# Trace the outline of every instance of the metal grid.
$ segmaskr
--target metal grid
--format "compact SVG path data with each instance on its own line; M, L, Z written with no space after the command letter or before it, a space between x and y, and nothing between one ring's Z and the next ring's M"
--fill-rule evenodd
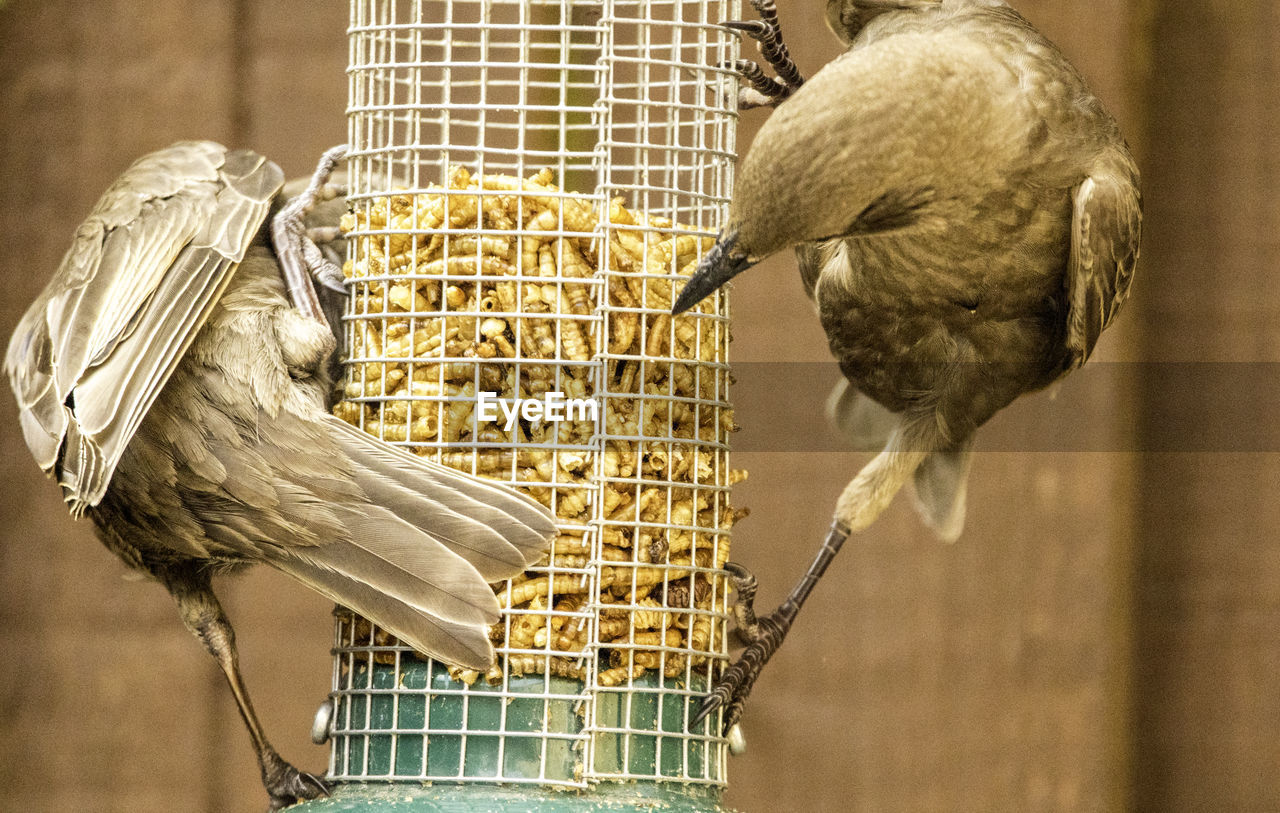
M715 719L689 730L689 699L704 694L725 652L726 589L720 568L727 554L730 505L727 300L718 294L698 313L671 319L671 295L706 250L725 214L732 181L736 79L722 67L736 58L737 41L717 25L739 14L739 0L352 0L349 64L350 290L346 395L337 412L374 434L454 467L517 484L555 511L561 528L550 561L500 589L505 615L495 634L499 665L484 676L423 662L363 620L338 613L330 777L340 780L395 779L524 782L578 786L609 779L667 779L715 785L725 782L725 745ZM561 392L584 410L563 421L490 418L480 400L489 391L510 405Z

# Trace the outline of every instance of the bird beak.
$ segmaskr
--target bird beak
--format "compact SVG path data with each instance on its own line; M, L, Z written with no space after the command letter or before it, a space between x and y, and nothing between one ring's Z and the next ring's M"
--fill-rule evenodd
M744 252L736 251L737 230L726 235L722 235L704 258L685 286L673 307L672 314L679 314L691 308L735 276L746 270L754 264Z

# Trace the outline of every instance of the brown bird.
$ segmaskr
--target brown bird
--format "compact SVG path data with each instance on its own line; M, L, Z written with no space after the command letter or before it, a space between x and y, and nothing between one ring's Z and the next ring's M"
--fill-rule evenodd
M159 581L176 599L182 620L219 662L248 728L273 809L327 793L324 782L287 764L271 746L254 712L238 668L233 631L212 589L211 577L263 561L389 630L415 649L449 662L484 670L494 657L486 632L500 607L488 583L517 574L542 553L556 526L547 511L511 489L446 469L374 439L327 413L328 360L336 344L304 273L321 262L302 225L340 151L330 152L307 193L285 207L276 220L274 247L264 226L284 182L278 166L251 152L185 141L139 159L108 189L84 223L53 279L21 320L8 347L6 369L19 404L24 438L40 466L59 480L72 515L88 514L103 542L129 566ZM290 287L306 316L287 299L281 264L296 272Z
M743 105L776 104L741 164L727 225L674 306L679 313L765 257L791 247L845 380L831 401L836 422L860 445L881 450L840 494L830 534L805 577L774 615L757 620L751 606L755 582L743 568L732 566L741 593L735 613L750 645L704 705L703 713L726 702L731 725L762 664L776 650L802 604L849 533L869 526L908 480L914 480L917 509L942 539L953 540L961 533L974 431L1018 396L1045 387L1085 362L1128 294L1139 248L1141 205L1137 168L1115 122L1063 54L1001 0L829 0L827 21L850 49L804 82L782 42L773 2L752 0L762 19L729 25L756 38L778 77L741 62Z

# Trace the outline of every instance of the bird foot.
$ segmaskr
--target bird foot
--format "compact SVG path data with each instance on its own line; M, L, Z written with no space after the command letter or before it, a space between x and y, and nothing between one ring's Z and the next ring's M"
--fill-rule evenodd
M271 800L268 811L277 811L300 802L329 796L330 790L328 784L315 775L301 771L286 762L273 750L269 750L262 757L262 778Z
M746 86L739 90L739 107L746 109L765 106L775 107L791 95L805 82L783 41L774 0L749 0L761 19L746 21L729 21L722 24L727 28L745 34L755 40L765 61L777 73L776 77L770 77L758 63L743 59L736 60L729 66L738 72Z
M738 595L733 608L737 635L748 645L736 662L729 667L711 692L703 699L692 721L695 726L716 709L723 707L722 727L726 733L740 720L748 696L764 666L778 649L790 628L798 611L798 606L789 600L768 616L761 618L756 617L753 604L758 584L754 575L741 565L730 562L725 565Z
M303 244L304 248L304 255L309 255L309 250L305 248L307 242L313 244L324 257L320 262L309 261L308 264L314 280L326 288L345 297L347 293L344 277L341 270L344 251L344 234L339 227L316 227L305 230L306 240ZM338 194L345 194L344 190Z
M732 611L735 622L735 634L743 643L748 645L760 639L761 633L759 622L754 610L754 601L758 586L758 581L752 572L740 564L728 561L723 568L729 574L736 596Z
M320 249L316 239L331 241L337 237L327 230L309 232L304 226L304 218L317 204L345 193L341 188L328 183L328 179L347 152L343 145L329 149L322 157L307 188L299 195L286 203L273 219L272 228L273 244L282 269L291 300L296 308L305 314L322 321L326 320L312 280L318 281L327 288L344 293L341 268Z

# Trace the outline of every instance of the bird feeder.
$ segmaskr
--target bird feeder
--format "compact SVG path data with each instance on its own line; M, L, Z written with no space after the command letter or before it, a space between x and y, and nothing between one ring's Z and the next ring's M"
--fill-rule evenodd
M726 745L717 715L693 726L694 711L726 663L726 559L733 516L729 495L728 304L722 292L688 314L672 318L671 303L722 225L731 191L735 149L737 39L718 24L739 14L739 0L352 0L349 34L349 189L345 393L335 411L372 434L455 468L516 485L555 512L560 531L546 560L495 590L505 613L490 635L499 656L487 674L424 659L366 621L338 608L333 691L316 733L333 744L328 775L337 785L334 797L306 805L317 810L434 809L437 798L477 809L624 809L664 802L673 809L715 810L726 779Z

